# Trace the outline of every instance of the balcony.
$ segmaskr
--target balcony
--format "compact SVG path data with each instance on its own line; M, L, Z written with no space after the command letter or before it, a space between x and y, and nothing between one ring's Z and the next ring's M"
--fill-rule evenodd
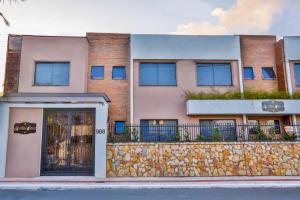
M291 114L300 114L300 100L280 99L276 100L262 99L252 99L246 100L242 99L222 100L204 100L187 100L186 104L187 110L187 115L232 115L245 114L258 115Z

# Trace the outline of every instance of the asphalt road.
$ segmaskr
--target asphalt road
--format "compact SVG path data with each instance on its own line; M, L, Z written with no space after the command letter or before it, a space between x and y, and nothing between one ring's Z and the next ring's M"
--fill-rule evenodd
M6 190L8 191L0 190L0 200L54 200L95 200L142 200L192 200L262 200L300 200L300 188L288 189L143 189L139 190L135 189L131 189L127 190L123 189L109 189L87 190L39 190L35 191L21 190Z

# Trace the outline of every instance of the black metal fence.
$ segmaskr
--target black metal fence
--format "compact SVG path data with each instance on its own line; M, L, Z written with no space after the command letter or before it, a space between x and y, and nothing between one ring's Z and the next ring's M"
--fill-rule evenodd
M263 124L208 124L210 125L192 124L166 125L144 125L139 124L135 125L108 125L108 142L112 143L127 142L211 142L234 141L295 141L300 133L300 125L285 125Z

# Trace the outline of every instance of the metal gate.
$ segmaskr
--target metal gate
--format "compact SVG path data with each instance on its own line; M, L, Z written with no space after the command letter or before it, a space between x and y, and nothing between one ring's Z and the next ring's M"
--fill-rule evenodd
M95 109L46 109L44 113L43 144L42 158L41 171L41 175L94 175L94 123Z

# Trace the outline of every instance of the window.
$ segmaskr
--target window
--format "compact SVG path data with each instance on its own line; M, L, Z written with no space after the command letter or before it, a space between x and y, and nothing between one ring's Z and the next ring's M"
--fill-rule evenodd
M281 134L280 121L281 120L268 120L266 126L267 124L269 134L273 134L273 133L277 134Z
M200 120L200 133L205 139L210 140L210 139L214 140L213 134L221 134L222 140L225 141L230 141L235 140L237 139L236 135L236 131L235 120Z
M70 63L66 62L37 62L35 68L35 78L34 83L35 85L46 86L64 86L69 85L69 73Z
M244 67L244 79L247 80L254 80L254 74L253 67Z
M125 66L114 66L113 68L112 75L112 79L115 80L125 80L126 78L126 70Z
M197 64L197 85L200 86L227 86L232 85L231 65L229 64Z
M140 76L140 85L143 86L176 86L176 64L174 63L141 63L140 66L140 72L139 70Z
M91 69L91 79L104 79L104 66L92 66Z
M115 124L115 134L117 135L124 134L126 131L126 125L125 121L116 121Z
M173 141L174 138L176 133L177 127L177 120L160 120L154 119L156 120L141 120L141 140L144 141Z
M300 86L300 64L295 64L294 70L295 72L294 71L295 75L295 78L296 86Z
M263 80L275 80L275 74L273 68L274 67L262 67L262 70Z

